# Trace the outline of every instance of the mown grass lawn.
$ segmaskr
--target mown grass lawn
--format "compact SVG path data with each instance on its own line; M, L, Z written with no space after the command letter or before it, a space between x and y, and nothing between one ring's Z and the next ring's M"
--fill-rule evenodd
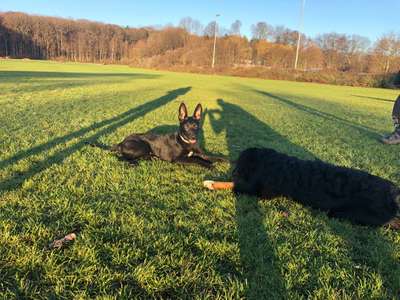
M316 158L337 164L365 170L400 184L400 146L385 146L378 142L379 135L391 131L391 108L399 91L175 73L142 70L125 67L38 61L0 60L0 298L102 298L297 299L400 299L400 234L388 230L359 227L328 218L323 214L281 198L268 202L223 191L214 193L204 191L201 183L206 178L229 178L229 164L219 164L213 171L194 166L181 166L159 161L143 161L134 169L103 150L90 147L86 143L96 140L106 144L117 143L130 132L144 132L155 127L159 133L176 129L178 104L184 100L192 111L199 101L207 110L204 117L202 144L208 152L224 154L235 160L240 151L250 146L266 146L302 158ZM77 240L67 248L57 251L42 250L53 240L73 231L78 232Z

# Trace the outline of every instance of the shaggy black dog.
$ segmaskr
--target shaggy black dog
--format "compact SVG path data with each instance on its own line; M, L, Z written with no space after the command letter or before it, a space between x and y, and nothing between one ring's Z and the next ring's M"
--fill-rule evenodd
M327 212L329 216L347 220L356 224L376 226L387 225L396 229L400 229L400 190L392 182L359 170L336 166L319 161L311 161L303 160L283 154L267 148L250 148L241 153L233 173L234 188L236 192L249 194L269 199L279 196L285 196L305 205Z

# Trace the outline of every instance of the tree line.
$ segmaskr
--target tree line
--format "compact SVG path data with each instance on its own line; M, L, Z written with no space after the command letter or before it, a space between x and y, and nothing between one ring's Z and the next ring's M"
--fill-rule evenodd
M85 20L76 20L52 17L31 15L15 12L0 13L0 56L18 58L52 59L85 62L108 63L120 63L138 66L200 71L209 70L211 64L214 33L217 33L216 64L218 70L233 73L234 69L251 76L282 71L281 74L289 73L293 68L298 36L298 32L282 26L272 26L264 22L255 23L251 28L252 35L250 39L241 34L242 23L237 19L229 29L219 27L215 21L204 26L197 20L187 17L182 19L178 26L166 26L162 28L136 28L124 27ZM302 35L301 40L298 67L301 72L322 73L375 74L396 74L400 68L400 34L384 33L373 45L367 37L334 33L326 33L313 38Z

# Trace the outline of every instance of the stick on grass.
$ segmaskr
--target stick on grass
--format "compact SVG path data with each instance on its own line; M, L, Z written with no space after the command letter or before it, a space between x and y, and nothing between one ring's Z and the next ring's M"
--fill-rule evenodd
M203 182L203 186L210 190L232 190L234 187L234 183L232 182L223 182L208 180L204 181Z
M70 233L62 238L54 241L48 245L47 249L51 250L52 249L60 249L76 239L76 234L74 233Z

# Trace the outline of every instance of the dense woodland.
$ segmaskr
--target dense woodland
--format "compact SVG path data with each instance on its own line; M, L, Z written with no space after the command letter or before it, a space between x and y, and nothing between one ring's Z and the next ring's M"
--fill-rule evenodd
M293 71L298 33L282 26L273 27L264 22L255 23L252 27L252 35L251 40L241 34L241 21L235 21L229 29L219 28L214 21L204 27L200 22L189 17L183 18L178 27L168 26L161 28L134 28L124 27L85 20L76 20L42 16L28 15L23 13L8 12L0 14L0 57L47 59L87 62L108 63L119 63L137 66L199 72L209 72L212 58L213 38L215 30L218 34L216 52L216 72L237 75L358 85L375 86L394 86L400 83L400 35L395 33L386 33L373 43L366 38L358 35L349 35L334 33L321 34L313 39L302 35L298 67L298 71Z

